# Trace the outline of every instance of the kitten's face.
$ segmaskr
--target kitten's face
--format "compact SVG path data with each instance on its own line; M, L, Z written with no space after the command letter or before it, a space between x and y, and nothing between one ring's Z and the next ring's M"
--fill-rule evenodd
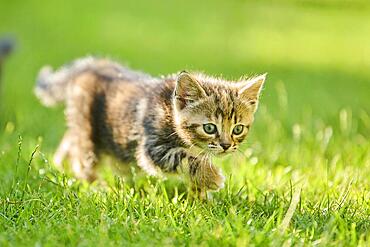
M261 76L245 81L232 83L233 82L220 81L210 78L196 77L184 72L178 76L174 99L175 109L176 130L185 141L192 146L200 148L202 153L225 154L235 151L246 138L253 120L253 116L257 108L258 98L262 86L265 79L265 75Z

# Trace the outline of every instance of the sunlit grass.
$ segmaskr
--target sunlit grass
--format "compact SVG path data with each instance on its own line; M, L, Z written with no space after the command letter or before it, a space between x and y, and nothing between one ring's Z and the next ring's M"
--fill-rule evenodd
M140 245L163 244L198 244L207 243L211 245L228 244L253 244L257 245L308 244L355 246L360 245L365 246L370 228L369 186L370 160L370 143L365 137L369 132L369 115L359 118L352 117L348 108L338 113L336 120L330 123L312 116L304 118L304 122L298 123L287 129L281 121L272 117L266 107L262 105L252 136L242 152L232 157L214 161L223 167L228 178L227 187L206 203L192 200L187 193L186 184L173 178L163 181L148 178L135 172L124 179L105 172L106 182L87 185L56 171L49 162L49 154L44 153L42 140L17 137L16 130L8 126L2 136L2 151L0 159L3 169L0 214L0 243L14 243L26 245L33 243L65 244L86 246L95 245L111 245L133 243ZM280 226L290 204L293 194L300 190L299 202L287 229L282 233ZM31 157L40 144L40 149Z

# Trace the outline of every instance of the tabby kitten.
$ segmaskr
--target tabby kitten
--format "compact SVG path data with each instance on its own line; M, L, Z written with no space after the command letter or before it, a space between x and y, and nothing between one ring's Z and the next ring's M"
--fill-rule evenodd
M164 172L169 173L181 172L189 175L192 189L201 197L205 197L208 190L218 190L224 187L224 177L219 169L212 164L211 156L234 152L245 139L253 120L262 86L265 80L265 75L233 82L207 76L203 74L185 72L158 78L124 67L110 60L90 57L77 60L55 71L45 66L39 73L35 93L44 105L49 106L64 102L67 125L67 129L54 158L55 165L61 166L67 156L76 177L93 181L96 177L94 169L101 154L106 153L112 154L123 163L135 162L150 175L158 176Z

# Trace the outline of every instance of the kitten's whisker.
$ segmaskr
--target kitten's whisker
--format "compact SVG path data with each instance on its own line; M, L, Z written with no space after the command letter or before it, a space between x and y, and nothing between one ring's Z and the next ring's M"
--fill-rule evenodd
M178 132L174 131L174 132L170 134L165 138L168 138L176 134Z
M199 155L202 159L203 157L204 156L200 156L203 152L204 151L202 151L198 153L197 156L193 157L196 159L199 157Z
M197 159L204 151L205 153L205 150L201 150L196 156L195 159ZM201 157L202 157L202 156L201 155Z

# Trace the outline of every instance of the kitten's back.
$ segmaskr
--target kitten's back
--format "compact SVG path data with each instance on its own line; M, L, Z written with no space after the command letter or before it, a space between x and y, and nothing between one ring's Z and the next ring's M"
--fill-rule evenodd
M37 77L37 82L34 91L39 100L46 106L54 106L65 101L66 95L66 89L68 84L74 81L75 78L86 72L95 73L110 80L118 79L128 81L142 81L151 79L152 78L148 75L139 71L132 70L109 59L99 58L89 56L84 58L78 59L69 64L64 65L59 69L54 71L51 66L44 66L40 71Z

